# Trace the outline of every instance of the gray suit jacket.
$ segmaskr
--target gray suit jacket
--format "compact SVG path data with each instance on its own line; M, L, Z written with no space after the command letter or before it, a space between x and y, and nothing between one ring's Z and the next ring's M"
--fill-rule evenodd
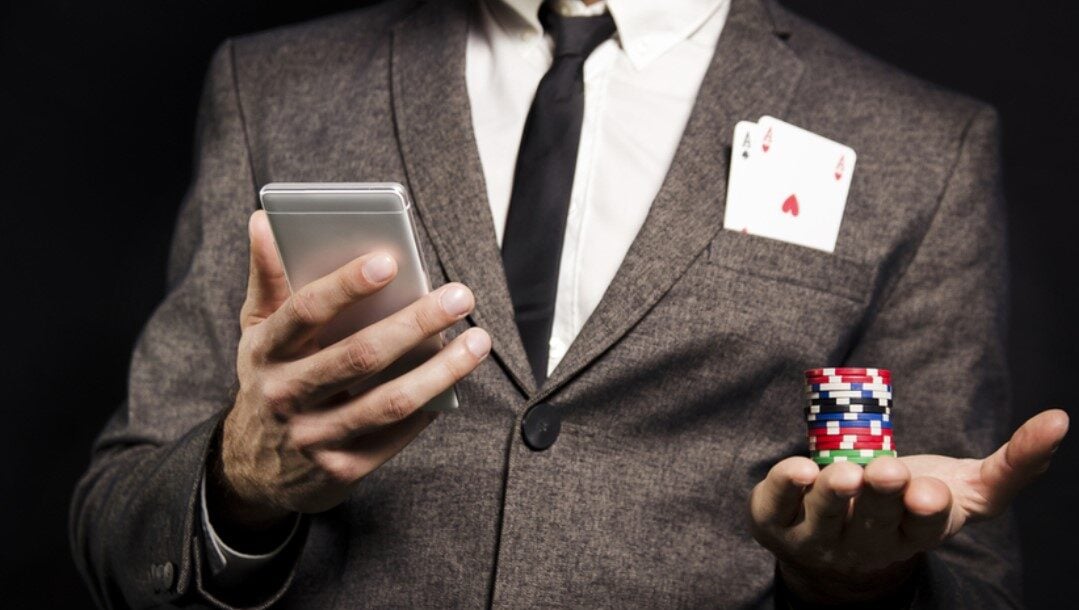
M168 274L170 292L147 325L132 356L129 396L102 433L73 501L71 528L75 557L98 602L108 607L200 604L277 605L286 608L389 607L750 607L771 604L775 559L749 537L744 514L749 490L777 460L805 450L801 370L811 366L851 363L891 368L897 383L896 435L903 452L980 457L994 448L1009 417L1002 328L1005 282L996 118L992 109L901 74L772 4L735 0L673 164L645 223L603 299L545 386L536 389L515 327L472 129L463 76L468 2L407 0L226 42L213 59L202 103L195 178L178 221ZM345 504L309 518L309 526L281 567L281 575L227 601L210 591L202 572L196 513L198 478L217 425L233 400L238 317L246 286L248 216L257 206L257 187L271 181L365 181L401 180L415 197L420 236L435 284L461 280L477 293L477 311L449 334L477 324L493 334L493 356L459 387L461 412L440 418L396 458L362 481ZM720 229L734 122L772 114L853 147L860 156L834 254ZM1018 557L1009 519L969 527L929 558L919 581L917 607L999 607L1017 604ZM538 401L550 401L565 417L560 438L547 452L530 451L519 436L520 415Z

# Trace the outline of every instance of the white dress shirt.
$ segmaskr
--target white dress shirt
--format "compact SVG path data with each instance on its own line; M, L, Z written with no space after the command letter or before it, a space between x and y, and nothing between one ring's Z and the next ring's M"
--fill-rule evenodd
M552 0L554 8L564 15L594 15L609 9L618 29L615 37L599 45L584 63L584 115L561 259L547 373L553 371L603 296L646 217L672 161L728 13L729 0L608 0L587 5L581 0ZM510 201L516 159L524 125L537 85L553 61L553 39L545 34L537 16L543 0L479 0L476 20L470 24L466 53L466 79L472 119L497 239L501 242ZM278 554L248 555L231 549L215 534L203 501L203 526L213 581L222 586L240 582Z
M584 63L584 112L575 173L562 251L547 373L553 371L601 299L645 219L672 160L727 15L729 0L608 0L587 6L580 0L556 0L554 8L567 15L597 14L609 9L617 27L617 35L597 47ZM487 0L479 3L479 17L470 30L466 54L466 78L473 124L497 238L501 241L510 201L516 159L524 125L536 88L552 62L553 40L544 33L537 14L542 0Z

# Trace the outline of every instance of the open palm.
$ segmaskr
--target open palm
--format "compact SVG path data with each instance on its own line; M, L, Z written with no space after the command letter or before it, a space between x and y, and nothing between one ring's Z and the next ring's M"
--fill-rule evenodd
M1068 416L1061 410L1050 410L1035 416L1018 429L1011 439L994 453L983 459L958 459L935 455L917 455L900 458L910 471L911 478L932 477L944 483L950 492L951 507L943 534L945 538L955 534L968 522L991 518L1004 511L1013 497L1021 488L1048 468L1050 456L1063 437L1068 427Z
M776 555L785 580L803 599L822 601L852 601L870 599L907 577L918 554L934 548L972 522L1002 514L1018 491L1048 468L1053 453L1067 432L1069 418L1063 410L1048 410L1026 421L1001 448L983 459L965 459L936 455L877 458L864 468L845 461L821 469L806 457L790 457L778 463L754 489L749 506L750 528L756 540Z

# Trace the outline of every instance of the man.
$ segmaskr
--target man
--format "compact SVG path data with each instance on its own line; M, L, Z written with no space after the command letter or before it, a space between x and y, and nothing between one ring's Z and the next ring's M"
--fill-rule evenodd
M994 112L895 72L773 4L759 0L595 3L510 0L419 2L409 0L227 42L215 57L202 101L196 177L178 222L169 271L170 292L135 349L128 400L106 427L72 504L75 556L100 605L256 607L718 607L866 603L879 607L1001 607L1018 604L1015 532L1001 513L1021 486L1045 469L1068 424L1059 410L1034 417L997 451L1008 401L1003 344L1004 260ZM393 281L395 262L373 252L290 296L256 192L262 183L283 181L396 180L408 185L416 204L419 237L436 290L408 308L334 346L316 346L311 337L336 311ZM773 115L855 148L859 158L834 254L721 228L733 127L738 120ZM842 361L889 367L900 380L902 444L911 457L817 468L802 452L801 370ZM382 367L422 338L445 331L443 352L414 371L352 399L338 390ZM424 401L456 382L462 409L436 420L418 409Z

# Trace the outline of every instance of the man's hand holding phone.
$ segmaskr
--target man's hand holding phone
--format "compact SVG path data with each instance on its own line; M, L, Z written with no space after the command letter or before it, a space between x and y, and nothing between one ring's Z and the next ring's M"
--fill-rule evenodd
M239 389L235 404L225 420L215 461L208 468L207 487L213 514L226 530L263 530L281 522L293 512L322 512L344 501L353 486L408 445L438 414L420 411L424 404L470 373L487 356L492 342L486 331L474 327L461 334L426 362L406 373L352 397L346 390L362 379L378 372L429 337L436 335L469 314L475 303L471 292L462 284L450 283L420 298L403 309L331 345L320 347L314 340L320 329L346 307L386 286L396 276L397 264L387 253L374 252L358 258L291 295L265 212L257 211L250 220L251 260L247 296L241 312L242 333L237 362Z

